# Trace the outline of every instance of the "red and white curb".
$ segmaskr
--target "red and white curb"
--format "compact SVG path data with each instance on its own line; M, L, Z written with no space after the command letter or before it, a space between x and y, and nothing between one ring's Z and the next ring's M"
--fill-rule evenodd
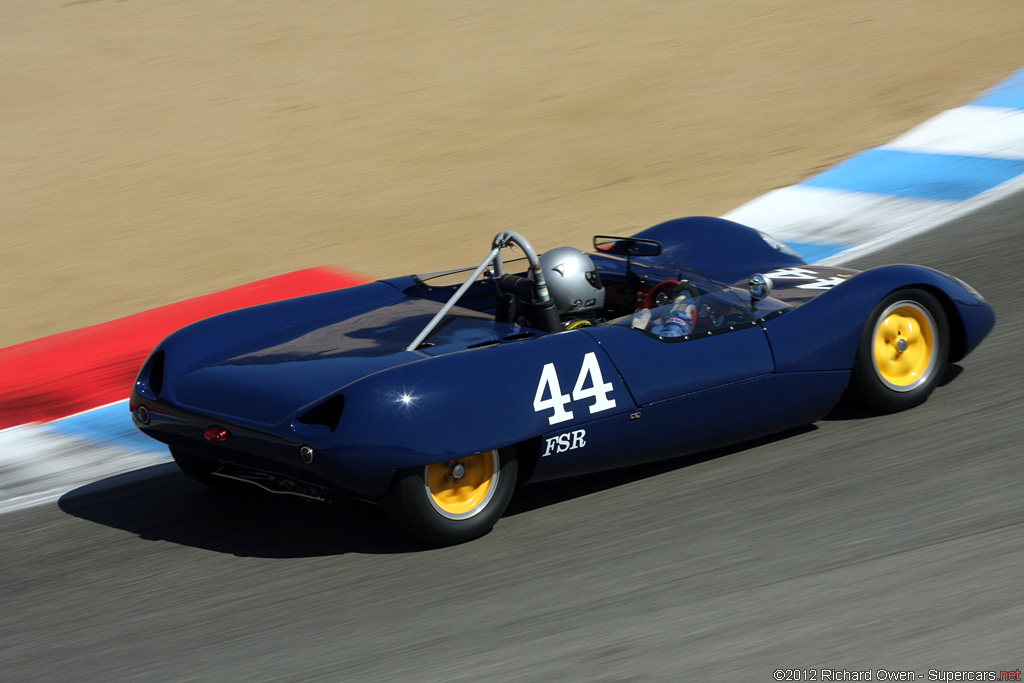
M173 331L192 322L230 310L351 286L364 282L366 278L328 268L313 268L267 279L83 329L68 332L0 350L0 514L49 502L87 483L169 461L167 449L140 434L132 424L126 400L139 367L158 342Z

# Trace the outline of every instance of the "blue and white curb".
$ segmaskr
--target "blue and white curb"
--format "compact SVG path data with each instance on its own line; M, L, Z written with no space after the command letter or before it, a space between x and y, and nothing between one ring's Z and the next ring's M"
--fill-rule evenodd
M888 144L863 152L799 184L773 191L727 213L724 217L762 230L793 246L807 261L838 264L942 225L1024 188L1024 68L967 105L941 113Z
M18 426L0 430L0 514L55 501L64 494L85 484L126 472L171 461L167 447L141 434L134 426L129 416L128 401L124 400L49 423Z
M726 218L766 231L794 247L807 261L838 264L947 223L1024 188L1024 68L970 104L944 112L885 145L860 154L800 184L771 192L726 214ZM0 430L0 514L51 502L83 485L134 470L144 477L153 465L171 462L166 447L140 434L130 420L127 401L121 401L47 424L26 425Z

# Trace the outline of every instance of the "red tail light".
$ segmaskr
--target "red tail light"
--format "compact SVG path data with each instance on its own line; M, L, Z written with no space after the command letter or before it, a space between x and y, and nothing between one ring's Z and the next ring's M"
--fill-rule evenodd
M209 426L204 433L204 438L208 441L218 443L227 440L230 435L226 429L218 426Z

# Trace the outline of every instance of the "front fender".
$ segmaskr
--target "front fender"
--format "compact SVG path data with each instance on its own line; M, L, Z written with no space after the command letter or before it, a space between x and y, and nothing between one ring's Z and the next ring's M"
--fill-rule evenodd
M798 372L852 369L861 334L875 306L888 294L898 289L916 287L934 292L945 304L953 334L959 336L954 345L951 361L959 360L977 346L993 327L996 318L990 306L962 282L936 270L912 265L891 265L864 271L788 313L764 324L775 359L777 372Z

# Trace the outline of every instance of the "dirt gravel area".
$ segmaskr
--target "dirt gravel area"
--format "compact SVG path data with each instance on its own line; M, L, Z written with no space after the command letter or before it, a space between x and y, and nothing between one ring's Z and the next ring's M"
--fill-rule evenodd
M619 0L391 2L224 0L6 0L0 19L0 230L1 347L308 266L331 265L378 277L477 263L498 229L520 230L541 250L566 244L585 247L594 233L628 233L674 216L717 215L775 187L790 185L865 148L879 145L944 109L962 104L1024 65L1024 9L1018 0L869 0L842 3L802 0L624 1Z

